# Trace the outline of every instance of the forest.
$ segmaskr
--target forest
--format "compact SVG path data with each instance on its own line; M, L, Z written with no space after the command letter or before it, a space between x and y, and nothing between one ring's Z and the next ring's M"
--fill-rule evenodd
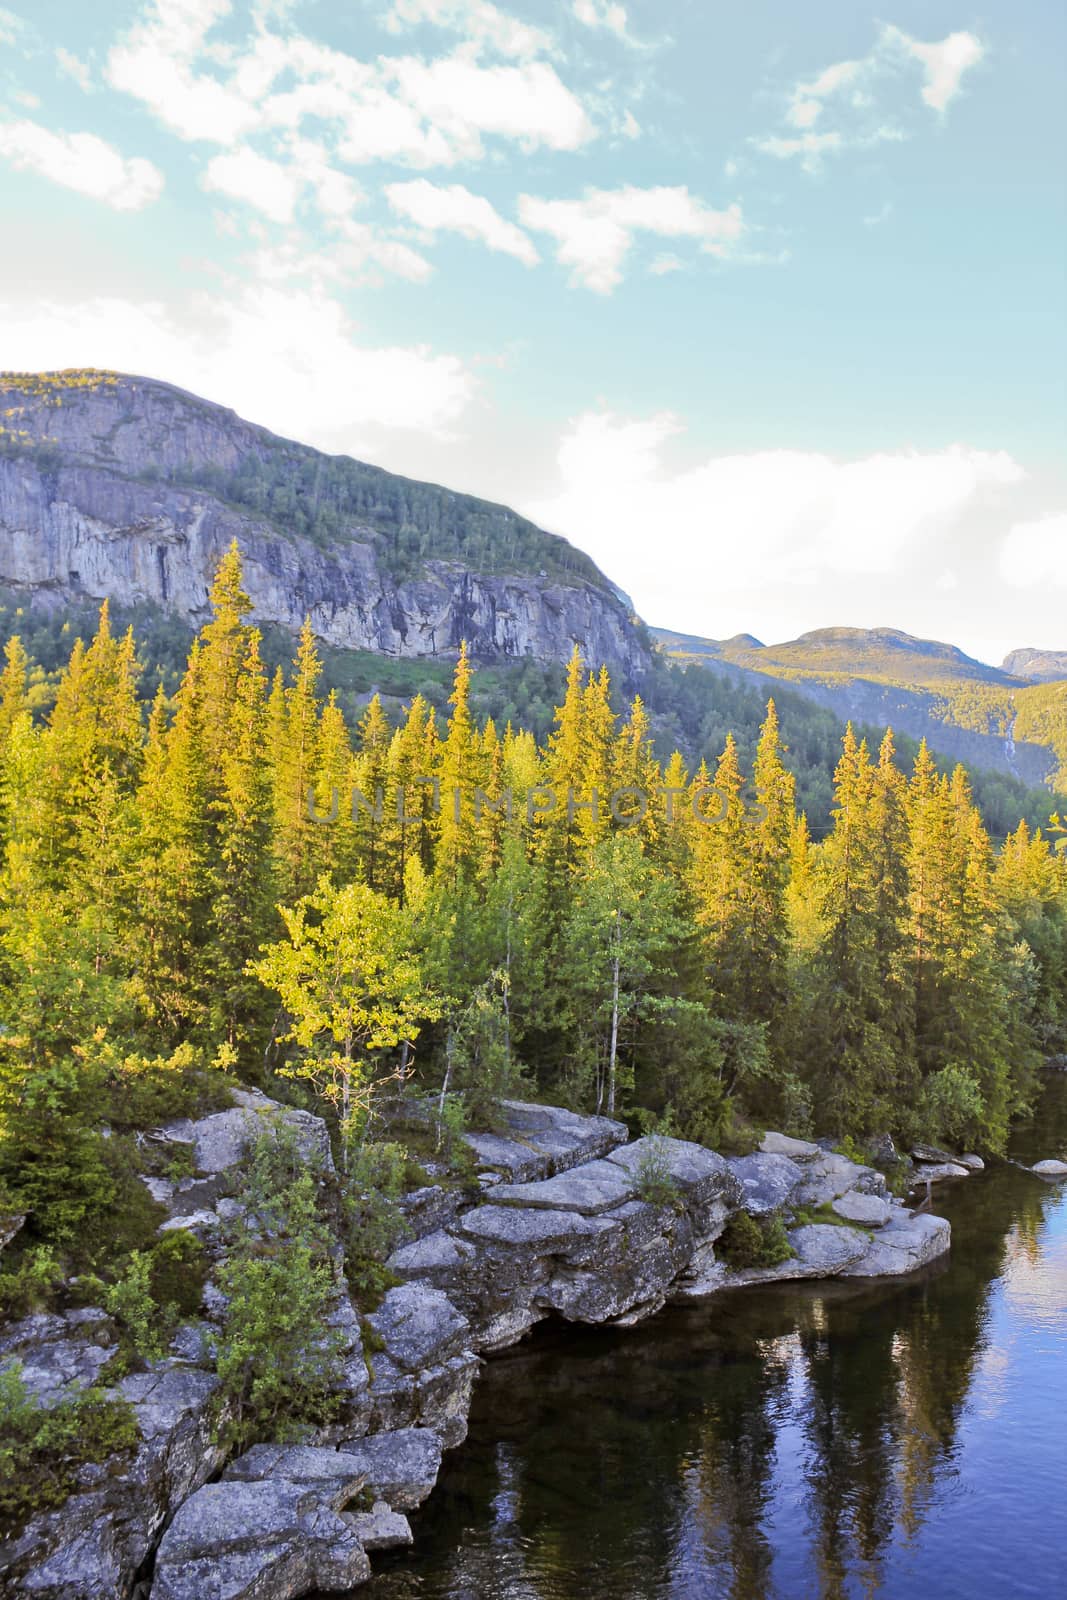
M105 604L90 642L75 641L45 715L30 706L34 667L17 633L9 637L0 685L0 1212L30 1214L18 1247L23 1272L106 1254L135 1189L121 1139L186 1109L225 1101L224 1084L239 1079L328 1116L343 1168L387 1137L390 1106L431 1101L441 1127L490 1126L501 1096L540 1097L731 1149L760 1126L858 1140L885 1133L998 1152L1032 1096L1040 1061L1067 1046L1067 856L1062 822L1037 830L1024 821L994 847L962 770L941 774L923 746L904 770L888 732L875 750L848 728L839 748L828 831L812 838L773 701L767 705L750 764L729 733L710 762L656 756L642 699L615 713L608 674L572 657L547 737L472 712L470 661L461 653L443 717L417 693L395 726L373 696L352 726L321 682L321 658L306 626L289 671L266 672L234 546L218 568L211 611L172 694L161 683L146 714L133 632L115 633Z

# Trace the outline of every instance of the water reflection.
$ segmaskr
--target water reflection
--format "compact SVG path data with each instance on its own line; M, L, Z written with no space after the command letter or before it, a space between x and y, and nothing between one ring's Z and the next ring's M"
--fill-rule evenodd
M383 1600L820 1600L1016 1597L1062 1592L1067 1556L1062 1497L1067 1474L1067 1194L1009 1166L959 1186L942 1203L955 1225L952 1258L907 1285L799 1285L739 1293L693 1309L669 1311L639 1330L617 1333L554 1328L488 1365L477 1394L469 1443L447 1458L438 1491L417 1520L415 1553L390 1558L363 1596ZM1042 1155L1067 1138L1067 1080L1053 1086L1040 1116Z

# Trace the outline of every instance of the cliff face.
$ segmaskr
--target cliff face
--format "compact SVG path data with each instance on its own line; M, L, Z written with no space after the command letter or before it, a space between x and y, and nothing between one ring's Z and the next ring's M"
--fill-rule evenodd
M197 624L205 618L212 575L221 553L237 538L255 619L297 629L308 614L319 637L332 645L410 657L453 653L465 638L477 657L566 660L577 642L588 660L632 678L647 666L647 650L626 605L586 557L503 509L290 444L237 418L234 413L155 382L107 375L0 380L0 581L44 601L110 597L123 606L152 601ZM309 524L307 505L320 499L319 478L347 474L330 510L332 537L310 537L286 525L286 506L295 523ZM475 538L489 571L450 554ZM267 515L234 498L271 500ZM396 561L398 539L417 555ZM369 509L362 517L345 511L353 502Z

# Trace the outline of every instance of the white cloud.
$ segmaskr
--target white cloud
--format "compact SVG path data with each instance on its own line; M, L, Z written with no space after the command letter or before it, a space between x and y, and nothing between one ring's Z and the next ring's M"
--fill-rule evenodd
M1059 587L1067 587L1067 513L1060 513L1013 525L1002 546L999 565L1002 577L1014 587L1027 588L1050 584Z
M938 42L924 43L913 38L895 26L884 27L881 41L885 49L898 48L922 65L925 79L922 95L924 102L934 110L944 113L952 99L959 93L963 74L982 59L985 53L985 45L976 35L963 31L955 32Z
M790 92L784 120L798 135L771 135L751 140L763 152L781 159L799 157L804 171L817 172L824 154L849 148L866 148L887 140L900 140L907 135L878 112L878 94L916 62L922 67L924 81L921 96L926 105L942 114L959 90L963 73L982 59L986 46L972 33L956 32L937 42L923 43L893 25L884 26L867 56L833 63L809 79L798 81ZM814 131L832 106L838 126L821 134Z
M275 222L288 224L292 219L298 193L298 184L292 172L282 165L259 154L245 145L230 153L215 156L209 163L202 179L205 188L247 203Z
M163 175L151 162L139 157L125 158L111 145L91 133L58 133L30 120L0 123L0 154L18 169L32 171L57 183L101 201L117 210L137 210L158 199L164 185Z
M361 343L339 302L320 293L261 286L235 294L198 297L178 310L161 304L106 298L63 304L45 303L0 307L5 359L13 368L34 370L83 365L118 369L163 379L235 408L243 415L287 435L334 450L366 448L387 429L447 436L475 396L473 375L459 358L424 347L377 347Z
M25 28L22 19L5 8L0 8L0 44L15 44L18 34Z
M424 179L386 185L384 192L390 206L394 211L432 234L442 230L456 232L467 238L480 241L492 250L511 255L530 267L538 262L539 256L531 240L519 227L503 218L486 198L473 193L462 185L438 186Z
M571 423L559 446L560 489L553 495L521 508L542 525L576 540L633 595L642 613L655 621L692 615L701 598L775 583L810 588L842 575L888 574L991 493L1020 482L1024 471L1008 454L956 446L940 451L879 453L844 463L821 453L785 450L714 456L682 470L672 470L665 457L668 444L684 430L678 418L668 412L637 420L602 412L582 414ZM674 559L664 559L668 540Z
M486 46L505 56L523 58L554 51L554 41L551 35L508 15L487 0L394 0L384 22L388 30L397 33L423 22L462 34L464 39L474 44Z
M573 0L572 10L576 20L586 26L596 29L602 28L613 33L620 39L626 42L630 42L628 31L628 18L626 8L616 0Z
M616 190L588 190L581 200L547 200L527 195L520 196L519 217L529 229L550 233L557 241L557 260L571 268L571 281L601 293L610 293L622 279L622 269L636 232L647 232L663 237L693 239L703 252L725 257L745 233L741 209L736 203L723 210L713 210L682 186L643 189L629 186Z
M76 82L83 91L89 91L92 85L90 69L86 63L73 53L63 47L57 47L55 53L57 64L62 72Z
M255 132L296 131L309 119L345 163L390 159L421 168L482 158L486 136L515 141L524 149L575 150L594 136L594 127L584 107L547 61L531 59L485 64L467 44L438 59L382 56L369 63L292 31L272 33L261 15L255 34L240 45L217 43L211 31L231 13L231 0L151 0L139 21L109 55L108 74L111 84L143 101L163 123L184 138L232 146ZM490 5L419 1L405 10L439 20L477 15L484 33L510 21Z
M539 146L558 151L576 150L593 137L594 128L583 106L546 62L530 62L517 66L481 66L458 55L426 63L409 57L388 64L403 100L440 134L453 159L476 160L483 154L482 136L490 134L515 141L527 151Z
M887 201L875 212L867 214L862 219L865 226L869 228L878 227L888 220L893 210L892 202Z

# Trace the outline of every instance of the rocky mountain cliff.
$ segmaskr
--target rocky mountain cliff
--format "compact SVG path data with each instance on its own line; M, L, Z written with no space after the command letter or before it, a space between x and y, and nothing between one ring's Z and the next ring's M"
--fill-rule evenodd
M107 597L122 605L155 602L197 625L206 615L211 576L220 555L235 537L240 545L255 619L298 629L306 614L326 644L410 657L454 654L463 638L480 659L566 660L577 643L587 657L629 680L642 675L650 649L626 602L587 556L507 509L283 440L222 408L160 382L115 373L0 374L0 582L46 604Z
M1047 682L1067 680L1067 650L1059 651L1023 648L1012 651L1005 657L1002 667L1005 672L1032 682Z

